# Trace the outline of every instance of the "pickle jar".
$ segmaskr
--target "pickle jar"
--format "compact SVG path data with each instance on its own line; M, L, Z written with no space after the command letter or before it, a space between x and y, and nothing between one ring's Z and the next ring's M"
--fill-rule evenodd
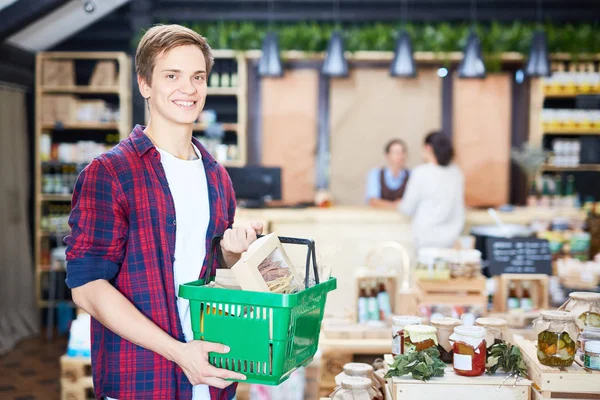
M453 347L449 339L453 332L455 327L461 325L462 322L458 319L454 318L445 317L437 319L431 321L431 325L437 329L438 350L440 351L440 359L447 363L452 363L452 351Z
M420 317L414 316L394 316L392 319L392 355L395 357L400 354L404 354L405 336L405 327L409 325L420 325L422 320Z
M490 347L495 344L505 342L505 334L508 329L508 325L507 321L501 318L487 318L477 318L475 322L476 326L483 327L486 331L486 335L485 337L487 346Z
M437 341L436 328L432 326L424 325L409 325L405 327L405 335L404 354L409 354L415 351L422 351L432 347L436 347L438 343Z
M453 365L455 373L459 375L472 377L481 375L485 372L487 347L485 339L486 331L483 327L466 325L461 325L454 328L454 333L449 337L453 344Z
M561 311L568 311L581 321L585 327L589 327L600 328L600 293L586 292L573 292L569 294L569 299L558 309Z
M542 311L540 317L534 321L533 326L534 332L537 336L537 357L541 364L554 367L565 367L569 366L573 363L577 347L576 343L578 331L583 325L573 314L563 311Z
M348 377L360 377L370 379L372 383L372 388L376 391L377 395L383 398L383 393L385 385L385 381L374 373L374 369L372 365L367 364L363 363L346 363L343 368L343 371L335 377L336 385L340 386L343 380Z
M600 328L589 327L585 327L579 336L578 340L580 345L577 351L577 353L582 361L584 360L585 348L586 342L593 341L600 341Z
M374 390L371 385L371 380L367 378L350 376L352 377L346 377L341 381L341 385L335 389L330 398L334 400L376 400L380 399Z

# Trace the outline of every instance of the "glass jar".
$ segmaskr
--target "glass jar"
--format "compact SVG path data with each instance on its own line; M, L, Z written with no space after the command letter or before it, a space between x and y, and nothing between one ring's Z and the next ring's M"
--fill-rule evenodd
M486 331L483 327L477 326L461 325L454 328L454 333L449 337L453 344L453 365L455 373L458 375L473 377L482 375L485 371L486 363L486 351L487 351L485 339Z
M585 327L581 333L578 340L579 343L579 347L577 351L578 356L583 362L584 357L585 347L586 343L590 341L600 341L600 328L589 327Z
M591 327L600 328L600 293L586 292L573 292L569 294L569 299L558 309L562 311L567 311L571 313L583 323L587 327Z
M450 272L449 263L444 254L445 249L431 248L422 248L418 250L418 258L417 265L415 269L415 276L418 278L423 279L446 280L450 278Z
M335 377L336 385L341 386L343 380L348 377L360 377L370 379L372 383L372 388L376 391L378 396L383 397L383 394L385 385L385 381L375 374L373 366L368 364L362 363L348 363L343 366L343 371Z
M409 354L415 351L422 351L431 347L436 347L438 343L437 344L436 328L432 326L422 325L407 325L405 328L404 354Z
M565 367L569 366L573 363L575 355L577 332L583 324L573 314L563 311L542 311L540 317L534 321L533 325L534 333L538 336L537 351L538 359L542 365L556 367Z
M395 357L400 354L404 354L405 340L405 327L409 325L420 325L423 320L419 317L415 316L394 316L392 319L393 323L392 330L392 355Z
M345 377L342 381L340 386L335 389L330 398L334 400L346 400L350 399L371 400L379 400L379 398L371 386L371 379L360 377Z
M507 321L501 318L477 318L475 322L476 326L483 327L486 331L486 335L485 337L487 346L490 347L495 344L505 342L506 333L508 329L508 325Z
M459 319L447 317L436 319L431 321L431 325L437 329L438 350L440 351L440 359L447 363L451 363L453 359L452 357L453 351L452 352L453 347L449 339L453 332L455 327L461 325L461 321Z
M584 362L584 369L591 370L600 371L600 341L589 341L586 345L585 351Z
M481 271L481 251L474 249L468 249L464 250L454 250L450 263L450 272L452 278L470 278L478 276Z

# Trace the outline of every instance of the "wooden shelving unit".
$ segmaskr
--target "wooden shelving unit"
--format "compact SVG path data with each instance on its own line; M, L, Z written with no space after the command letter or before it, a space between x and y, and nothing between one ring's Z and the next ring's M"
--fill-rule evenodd
M132 67L130 58L126 53L120 52L41 52L36 55L36 81L35 94L36 98L35 131L35 233L36 298L39 307L48 307L52 305L49 301L43 298L43 291L42 284L43 275L49 272L48 260L42 260L42 248L50 248L50 242L56 239L56 234L43 231L40 226L43 209L50 203L68 204L71 200L72 194L51 194L42 192L42 174L41 137L44 132L49 133L53 142L61 142L62 135L69 131L80 136L82 140L89 140L86 134L95 131L117 132L121 140L126 138L132 129L131 108ZM117 122L79 122L72 120L50 123L43 118L44 112L44 97L49 95L56 96L75 96L84 95L86 100L109 97L118 99L119 117ZM49 61L61 61L73 64L73 70L77 69L78 60L99 61L110 61L116 63L117 74L115 81L109 84L100 86L83 85L79 82L70 84L51 84L45 81L45 69Z
M544 130L544 134L549 135L572 135L576 136L585 135L600 135L600 128L585 128L575 127L573 128L550 128Z
M581 164L577 166L573 167L567 167L557 166L546 164L541 167L541 171L554 171L558 172L563 171L591 171L595 172L600 171L600 164Z

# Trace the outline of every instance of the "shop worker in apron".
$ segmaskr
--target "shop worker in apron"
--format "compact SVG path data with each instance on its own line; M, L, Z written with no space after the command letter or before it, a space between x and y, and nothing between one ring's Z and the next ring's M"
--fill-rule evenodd
M205 103L208 76L213 65L211 50L204 38L191 30L177 25L154 26L146 32L138 45L135 62L139 90L147 102L150 115L148 126L135 126L130 136L114 148L91 162L79 176L74 191L70 219L71 233L65 240L67 247L67 282L76 304L91 315L93 383L97 398L127 400L229 400L235 397L235 385L225 379L245 379L241 374L213 367L208 362L208 352L227 354L229 350L224 344L193 341L189 303L177 297L179 284L203 278L212 237L216 234L225 234L221 244L226 265L230 268L263 229L259 223L244 229L232 229L236 204L231 182L225 170L192 135L192 128Z
M405 142L400 139L393 139L386 144L385 149L385 155L388 166L381 168L376 168L370 171L367 179L366 194L366 200L370 206L377 208L390 209L395 209L403 196L411 172L406 168L407 146Z

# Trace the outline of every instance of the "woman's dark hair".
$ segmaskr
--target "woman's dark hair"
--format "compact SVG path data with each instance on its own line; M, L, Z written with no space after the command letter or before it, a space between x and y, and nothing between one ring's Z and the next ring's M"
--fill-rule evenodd
M436 131L428 134L423 142L431 146L435 156L439 165L443 166L447 166L451 161L454 155L454 152L451 140L447 135L442 132Z
M397 144L401 145L405 153L406 152L408 151L408 148L405 142L402 140L398 138L396 138L391 140L386 144L385 149L385 154L389 154L390 151L392 146L396 144Z

